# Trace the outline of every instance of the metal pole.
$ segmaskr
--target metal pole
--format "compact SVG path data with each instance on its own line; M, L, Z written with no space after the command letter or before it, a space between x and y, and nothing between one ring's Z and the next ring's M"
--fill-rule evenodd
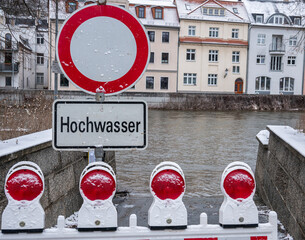
M58 32L58 0L56 0L56 15L55 32L55 43L56 45L56 41ZM55 71L55 75L54 90L54 99L56 100L58 96L58 75ZM55 63L57 63L56 48L55 46Z
M103 146L99 146L97 147L96 147L94 152L95 154L95 160L96 162L100 161L104 161L105 153L103 149ZM105 94L101 92L97 92L95 96L96 97L96 101L101 103L105 101Z

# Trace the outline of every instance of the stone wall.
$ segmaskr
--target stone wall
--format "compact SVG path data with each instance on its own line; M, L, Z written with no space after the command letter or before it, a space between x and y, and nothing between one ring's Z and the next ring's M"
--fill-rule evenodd
M44 175L45 181L45 190L40 202L45 210L46 216L46 227L54 226L56 222L58 215L63 215L67 217L79 210L83 201L79 192L79 181L81 173L88 163L88 157L86 152L68 151L55 151L52 147L51 139L52 135L51 130L47 130L42 132L31 134L1 142L0 143L0 216L2 216L2 212L7 204L6 197L4 191L4 185L5 177L10 167L20 161L31 161L39 165ZM105 162L108 162L115 169L115 161L114 152L106 152L105 157Z
M305 109L305 95L254 95L243 94L241 95L231 94L192 93L147 93L125 92L118 95L110 96L106 97L106 100L143 100L147 102L149 108L162 109L185 110L268 110L280 110ZM0 89L0 104L22 104L28 100L44 97L51 100L54 98L54 91L48 90L18 90L14 89L10 90L6 89ZM68 99L94 99L93 96L80 91L59 91L59 98Z
M259 146L257 160L255 175L257 184L257 191L264 201L269 207L277 212L279 220L283 223L295 240L305 239L305 134L286 126L267 126L267 130L262 131L256 136L259 142Z

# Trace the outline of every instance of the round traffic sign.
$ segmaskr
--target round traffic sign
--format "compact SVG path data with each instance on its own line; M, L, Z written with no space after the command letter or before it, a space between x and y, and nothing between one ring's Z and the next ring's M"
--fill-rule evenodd
M67 78L75 85L87 93L94 94L98 92L103 92L107 95L117 94L126 90L134 85L142 76L148 64L150 50L149 41L144 27L131 13L124 8L112 5L100 5L94 4L85 7L74 12L64 23L58 35L56 46L57 59L60 67Z

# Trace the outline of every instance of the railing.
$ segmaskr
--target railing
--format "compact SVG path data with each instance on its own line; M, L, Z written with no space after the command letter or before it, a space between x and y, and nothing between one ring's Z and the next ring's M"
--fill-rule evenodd
M284 53L285 51L285 44L277 44L271 43L269 46L269 52L272 53Z
M6 42L1 42L0 45L0 50L5 51L18 51L18 44L15 42L7 44L4 43Z
M0 63L0 72L3 72L1 73L5 72L9 73L13 71L14 69L14 72L18 72L19 70L19 63L14 63L14 66L12 66L12 63Z
M185 190L185 179L182 169L175 162L162 162L153 171L150 177L150 190L154 199L148 213L148 227L138 226L136 214L131 214L128 227L118 227L117 221L118 213L112 201L116 190L116 177L111 167L103 162L92 162L83 171L80 177L80 193L84 201L78 215L78 224L77 229L65 228L65 218L59 215L56 228L44 229L44 222L45 214L39 201L44 191L44 176L39 166L31 162L19 162L10 169L5 180L5 194L8 200L8 204L3 212L0 239L12 240L17 239L56 239L61 240L84 239L88 240L95 239L140 240L146 239L157 240L234 240L238 239L247 240L277 240L277 214L271 210L269 214L269 223L258 223L258 211L253 199L256 190L254 175L249 166L242 162L233 162L226 167L221 178L221 189L224 195L224 200L219 211L219 224L209 224L205 213L200 213L200 223L196 225L187 225L187 210L182 200Z

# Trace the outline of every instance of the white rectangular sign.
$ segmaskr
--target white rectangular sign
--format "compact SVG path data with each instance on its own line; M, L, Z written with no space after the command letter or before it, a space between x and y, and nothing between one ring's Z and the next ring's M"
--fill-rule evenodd
M57 150L87 150L91 148L102 147L106 150L146 149L147 144L147 104L143 101L108 101L104 102L90 101L60 100L56 100L53 105L53 148Z

